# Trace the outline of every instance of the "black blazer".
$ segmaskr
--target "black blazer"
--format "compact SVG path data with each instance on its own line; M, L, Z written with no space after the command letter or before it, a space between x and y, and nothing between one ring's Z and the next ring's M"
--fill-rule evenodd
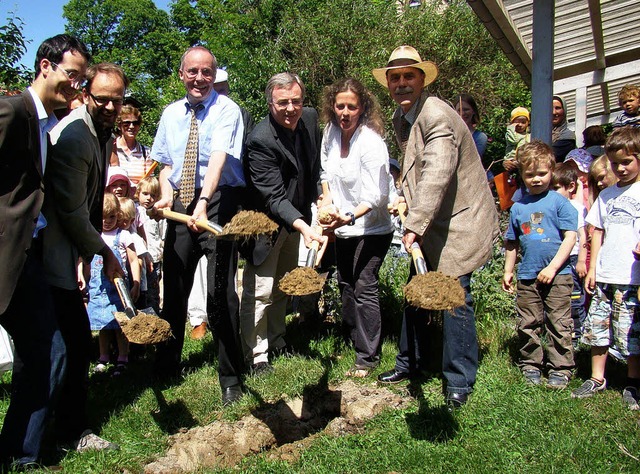
M270 115L257 124L247 139L244 166L247 184L245 208L267 213L279 226L279 231L271 236L257 239L241 246L242 255L255 265L260 265L267 257L280 230L285 229L291 232L293 222L300 218L309 223L311 215L311 204L318 198L318 185L320 174L320 156L321 136L318 124L318 115L314 109L305 107L298 125L297 133L302 133L302 141L306 149L306 155L311 161L304 185L307 190L302 208L298 209L292 203L298 184L298 169L296 157L285 146L286 130L275 122Z
M26 251L30 247L33 233L42 204L44 195L39 123L34 102L30 92L25 90L22 94L11 97L0 97L0 269L0 314L4 313L11 299L26 258Z

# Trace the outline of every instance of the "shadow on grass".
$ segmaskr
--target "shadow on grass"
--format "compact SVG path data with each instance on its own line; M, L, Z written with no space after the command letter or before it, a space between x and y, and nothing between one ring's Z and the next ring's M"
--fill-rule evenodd
M431 406L425 397L420 380L410 381L408 388L409 393L418 401L418 411L415 413L408 413L405 418L411 435L414 439L428 441L435 443L442 443L453 439L457 434L459 430L459 425L452 413L448 411L447 407L443 405Z
M160 388L154 387L152 389L159 407L151 412L151 416L162 431L167 434L175 434L179 429L186 428L191 428L197 425L197 422L183 401L179 400L167 402Z

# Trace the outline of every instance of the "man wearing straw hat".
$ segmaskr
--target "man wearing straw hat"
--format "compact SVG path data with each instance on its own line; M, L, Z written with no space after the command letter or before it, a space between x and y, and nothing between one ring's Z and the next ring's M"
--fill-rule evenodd
M434 62L424 61L412 46L400 46L392 52L386 67L373 70L375 79L388 89L392 98L399 106L392 117L398 143L404 153L401 176L402 190L409 209L405 224L403 243L409 252L413 243L419 243L429 268L458 278L466 294L465 305L443 313L443 355L442 370L445 381L446 405L452 410L465 404L474 387L478 364L478 348L470 285L471 273L491 257L493 240L498 234L497 213L473 139L466 125L451 107L425 90L437 77L438 71ZM381 374L377 379L382 383L396 383L409 378L418 373L427 363L419 355L427 353L425 343L430 315L427 311L407 306L404 312L398 352L394 369ZM410 277L416 273L413 266Z

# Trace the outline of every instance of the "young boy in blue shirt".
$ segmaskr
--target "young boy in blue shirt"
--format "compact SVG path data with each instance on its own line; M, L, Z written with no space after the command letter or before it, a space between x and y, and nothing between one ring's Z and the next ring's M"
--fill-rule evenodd
M564 389L568 385L574 365L572 341L571 294L573 287L569 256L576 241L578 213L568 200L555 191L549 189L555 164L553 149L537 139L518 148L516 156L519 171L528 192L511 207L509 226L505 237L506 257L502 285L504 290L510 293L516 292L517 332L520 343L520 358L518 363L527 382L536 385L541 384L543 368L548 367L547 388ZM514 269L519 248L522 256L518 269L517 288L514 288ZM541 339L543 331L548 337L546 365Z
M585 219L595 228L591 243L591 259L584 287L593 297L584 327L582 342L591 346L591 378L584 382L582 386L572 392L572 398L587 398L606 388L605 369L609 346L615 342L621 354L627 358L627 381L623 393L623 402L632 410L639 410L638 393L640 386L640 324L638 294L640 282L639 226L640 222L640 128L625 127L614 130L605 145L605 153L618 180L617 184L602 190Z

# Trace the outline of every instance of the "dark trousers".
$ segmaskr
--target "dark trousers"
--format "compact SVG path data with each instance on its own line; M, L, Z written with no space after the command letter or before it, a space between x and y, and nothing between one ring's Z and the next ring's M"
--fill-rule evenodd
M446 390L451 393L471 393L475 383L478 366L478 346L473 303L470 286L471 273L459 277L459 281L465 292L465 304L451 311L442 311L442 338L443 342L442 359L442 371L446 386ZM396 370L411 373L427 365L427 361L421 360L421 353L426 354L429 337L429 331L433 331L438 325L428 324L432 317L438 318L440 315L418 308L406 306L404 311L399 343L399 352L396 358ZM415 267L411 264L410 278L415 274Z
M570 255L570 264L572 272L573 288L571 295L571 314L573 321L573 331L572 338L575 340L579 340L582 335L583 326L586 318L585 299L585 293L582 281L578 275L576 268L578 257L577 255Z
M67 349L67 366L64 381L56 407L55 414L55 428L57 440L63 444L75 441L89 425L87 415L88 381L92 347L92 339L88 315L79 289L69 290L52 286L52 292L57 322Z
M379 271L390 245L393 233L383 235L373 235L336 239L337 275L342 298L342 315L343 323L356 349L356 366L375 367L379 361L379 351L381 332L381 315L379 297Z
M65 364L65 346L54 315L54 306L40 261L30 252L21 273L18 277L17 285L7 309L0 317L0 323L12 338L15 346L11 390L11 398L0 436L0 458L22 464L36 461L39 455L43 433L52 410L54 401L62 383Z
M236 243L232 241L212 238L210 234L193 232L185 225L168 220L163 259L164 301L162 316L171 326L174 338L158 347L155 371L159 375L173 375L178 371L184 341L188 299L193 283L196 266L201 256L206 255L208 260L207 275L207 310L210 327L217 342L220 386L224 388L240 383L240 375L243 369L239 338L239 302L235 287L235 281L238 256ZM241 188L222 187L215 192L207 209L208 219L222 225L226 224L239 210ZM192 202L186 210L177 198L174 202L173 209L178 212L191 214L197 201Z

